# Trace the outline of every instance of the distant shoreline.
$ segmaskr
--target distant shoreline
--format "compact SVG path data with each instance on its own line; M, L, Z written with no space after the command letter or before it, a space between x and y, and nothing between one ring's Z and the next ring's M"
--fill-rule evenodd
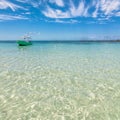
M86 42L84 43L89 42L120 42L120 40L32 40L32 42L45 42L43 43L47 42L52 43L53 42L60 43L64 42L63 43L76 42ZM16 42L16 40L0 40L0 42L7 42L11 43L12 42Z

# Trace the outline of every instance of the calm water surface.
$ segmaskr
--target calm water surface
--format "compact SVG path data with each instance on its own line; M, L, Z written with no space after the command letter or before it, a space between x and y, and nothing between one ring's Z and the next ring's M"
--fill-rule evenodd
M34 42L33 46L22 47L18 47L16 43L8 43L0 42L0 120L120 120L120 43L86 43L80 42L63 43L51 42Z

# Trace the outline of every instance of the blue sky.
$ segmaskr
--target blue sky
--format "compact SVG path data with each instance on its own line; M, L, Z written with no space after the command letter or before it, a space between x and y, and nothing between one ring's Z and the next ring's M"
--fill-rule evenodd
M88 39L92 40L103 39L119 39L120 37L120 0L0 0L0 40L12 40L21 39L21 36L25 35L27 33L31 33L33 39L36 40L81 40Z

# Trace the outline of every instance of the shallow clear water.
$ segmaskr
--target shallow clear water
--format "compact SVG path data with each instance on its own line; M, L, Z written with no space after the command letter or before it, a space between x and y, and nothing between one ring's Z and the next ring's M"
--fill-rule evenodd
M14 43L6 43L0 42L0 120L120 120L120 43L92 43L88 42L84 43L74 42L69 43L45 42L36 42L31 46L23 47L19 47Z

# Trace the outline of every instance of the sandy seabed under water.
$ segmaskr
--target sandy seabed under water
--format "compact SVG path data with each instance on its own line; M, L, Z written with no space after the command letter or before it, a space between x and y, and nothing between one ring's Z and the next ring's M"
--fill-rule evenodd
M120 120L120 51L120 44L111 43L90 43L86 44L80 43L75 44L73 43L69 44L59 43L43 43L34 43L33 46L23 47L17 47L15 43L0 43L0 120Z

